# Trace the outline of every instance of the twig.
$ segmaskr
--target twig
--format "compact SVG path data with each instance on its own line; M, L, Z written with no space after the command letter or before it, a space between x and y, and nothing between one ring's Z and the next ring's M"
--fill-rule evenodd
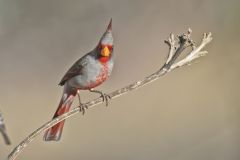
M2 114L0 111L0 131L3 137L4 141L6 145L10 145L11 143L10 139L7 133L6 128L4 121L4 119Z
M109 95L111 99L117 98L118 97L128 92L139 88L156 80L160 77L169 72L179 67L189 64L195 59L206 54L208 52L204 51L201 51L212 39L211 33L204 33L204 35L201 43L197 48L195 45L192 39L191 38L191 29L189 29L187 33L176 37L172 34L171 33L169 39L164 42L169 45L169 50L168 57L164 65L158 70L154 73L144 78L143 80L137 81L127 86L112 92ZM8 160L14 160L23 150L27 145L43 132L49 128L62 121L80 112L80 107L78 106L69 111L69 112L62 115L46 123L32 133L17 146L13 150L8 156ZM91 108L99 104L103 103L102 98L98 98L90 101L84 104L86 107ZM191 46L192 47L192 51L183 59L177 62L176 61L176 60L179 56L186 48Z

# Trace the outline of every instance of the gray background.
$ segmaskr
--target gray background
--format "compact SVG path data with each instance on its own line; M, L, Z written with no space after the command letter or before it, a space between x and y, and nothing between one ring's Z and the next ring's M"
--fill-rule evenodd
M88 111L85 116L77 115L67 120L61 142L55 143L45 143L40 136L20 155L19 159L41 159L97 160L101 159L110 160L147 160L236 160L240 159L239 118L239 78L240 56L239 52L240 4L238 0L183 0L179 1L175 0L164 1L156 0L91 0L81 1L67 0L0 0L0 72L1 78L0 91L0 105L6 121L9 134L13 143L12 146L5 146L0 136L0 159L4 159L12 149L29 134L51 118L56 108L63 89L57 85L63 75L73 62L95 46L111 18L113 18L113 27L115 43L116 64L112 76L105 84L98 88L105 92L109 92L144 77L159 68L165 59L168 48L163 42L171 32L176 33L184 33L190 26L193 31L193 38L199 42L203 32L212 31L214 38L213 42L206 48L210 53L205 57L198 60L191 66L182 68L170 73L159 80L145 87L130 93L110 102L110 107L100 106ZM85 102L96 96L83 91L82 95Z

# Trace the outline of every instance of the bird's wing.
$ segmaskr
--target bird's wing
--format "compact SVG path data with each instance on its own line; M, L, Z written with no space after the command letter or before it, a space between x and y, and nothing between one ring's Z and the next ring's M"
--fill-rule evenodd
M77 62L76 61L73 65L67 72L63 77L60 82L59 85L63 86L65 83L67 81L73 77L79 75L81 75L81 73L84 63L82 62L83 58L84 57L80 58Z

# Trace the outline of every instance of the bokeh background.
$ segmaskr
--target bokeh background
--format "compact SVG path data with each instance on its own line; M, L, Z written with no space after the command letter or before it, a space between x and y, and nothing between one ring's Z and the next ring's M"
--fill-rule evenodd
M4 159L13 148L29 134L51 118L57 106L63 89L57 85L65 72L76 60L94 47L105 29L111 17L113 20L113 27L115 42L116 63L112 76L105 84L98 88L107 93L140 79L157 70L164 62L168 48L163 42L171 32L178 34L185 32L190 26L193 31L193 38L199 43L203 32L213 32L214 41L207 47L209 54L193 63L190 67L184 67L168 74L157 81L147 86L111 101L108 109L102 105L88 111L85 116L79 114L67 120L61 141L56 143L44 143L41 136L28 146L18 159L31 159L40 160L44 159L73 160L97 160L101 159L108 160L147 160L239 160L240 134L240 100L239 96L240 60L239 48L240 24L240 1L236 0L171 0L167 1L155 0L78 0L0 0L0 73L1 77L0 90L0 108L4 115L8 131L12 141L12 146L5 146L0 136L0 159ZM82 95L85 102L97 96L83 90Z

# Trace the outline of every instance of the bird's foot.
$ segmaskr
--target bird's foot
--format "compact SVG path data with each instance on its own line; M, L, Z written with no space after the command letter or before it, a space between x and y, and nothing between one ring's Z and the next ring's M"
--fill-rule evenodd
M104 100L102 101L106 103L106 106L108 106L108 103L111 98L111 96L109 96L109 95L102 92L103 91L94 90L90 89L90 93L91 92L97 93L101 95L100 97Z
M80 113L81 111L83 116L84 115L86 110L87 108L88 110L88 106L86 104L80 103L79 107L80 109Z
M106 103L106 106L108 106L108 103L111 98L108 94L103 93L102 92L100 97L104 100L102 101Z

